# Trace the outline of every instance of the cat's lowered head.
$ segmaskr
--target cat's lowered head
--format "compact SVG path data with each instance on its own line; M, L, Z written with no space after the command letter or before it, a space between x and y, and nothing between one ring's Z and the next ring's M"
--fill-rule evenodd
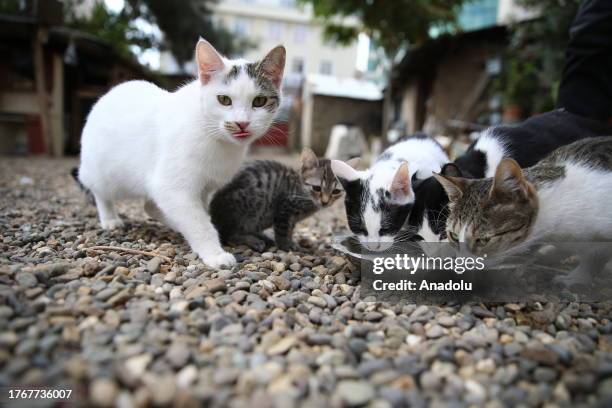
M575 242L582 241L612 241L612 203L609 195L612 190L612 137L600 137L583 139L558 149L534 166L524 170L513 159L505 158L500 161L492 178L479 179L434 175L446 190L450 202L447 223L447 236L451 242L464 243L473 254L491 254L503 252L539 240Z
M241 59L231 60L220 55L211 44L200 38L196 46L195 57L199 77L171 93L145 81L128 81L113 88L93 106L83 130L79 181L94 195L102 227L106 229L119 227L124 224L115 210L115 202L125 198L144 198L160 220L181 233L206 264L213 267L235 265L235 258L221 247L217 233L203 204L208 202L210 193L227 183L240 167L250 144L265 134L271 125L280 102L282 77L285 63L285 49L281 46L274 48L259 61L249 62Z
M348 224L351 231L365 248L374 251L386 250L405 235L414 235L417 231L402 231L415 203L415 187L435 172L439 172L442 166L450 160L439 144L425 135L419 134L402 140L386 149L369 169L364 171L355 170L349 164L336 160L332 160L332 169L345 189L345 205Z

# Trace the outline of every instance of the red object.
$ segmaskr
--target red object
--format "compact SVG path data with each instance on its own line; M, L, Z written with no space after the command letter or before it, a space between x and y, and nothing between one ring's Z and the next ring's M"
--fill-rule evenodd
M254 141L254 145L261 146L288 146L288 141L289 127L288 122L281 122L279 123L274 123L270 128L266 134L255 142Z
M46 148L42 132L42 127L41 120L39 115L33 115L28 117L26 128L27 132L28 144L28 152L31 154L46 154Z

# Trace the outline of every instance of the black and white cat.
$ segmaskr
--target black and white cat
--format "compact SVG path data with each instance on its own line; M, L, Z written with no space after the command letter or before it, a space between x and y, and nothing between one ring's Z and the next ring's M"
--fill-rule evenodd
M453 177L481 178L493 176L497 167L503 158L512 158L523 168L532 166L558 148L584 138L606 135L612 135L612 126L572 114L564 110L555 110L528 119L518 125L510 126L496 126L483 131L479 138L469 147L465 154L456 159L454 163L443 166L440 174ZM427 230L434 232L432 236L422 237L427 241L445 240L446 210L448 198L441 185L432 177L421 183L416 192L416 199L409 223L411 229L420 231Z
M333 172L342 184L346 193L345 198L345 206L349 228L363 246L372 251L381 251L389 248L395 242L411 212L415 203L415 190L419 190L419 184L430 177L433 172L439 172L444 164L450 160L441 146L434 140L423 134L419 134L412 137L406 138L386 149L368 170L360 171L341 161L333 160L331 164Z

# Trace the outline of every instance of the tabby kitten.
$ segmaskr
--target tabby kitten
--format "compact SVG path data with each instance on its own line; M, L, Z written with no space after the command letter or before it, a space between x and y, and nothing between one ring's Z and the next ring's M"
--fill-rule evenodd
M477 254L494 254L514 249L540 241L612 241L612 201L609 196L612 189L612 136L584 139L559 148L534 166L522 170L513 159L505 158L498 165L493 178L479 179L434 175L446 191L450 201L447 223L447 235L450 241L465 243L470 252Z
M257 161L247 165L226 185L215 194L210 205L210 214L223 242L246 245L259 252L275 243L278 248L286 251L299 249L292 239L293 230L296 223L311 215L320 209L329 206L342 195L342 190L331 169L329 160L317 158L313 151L305 147L301 156L301 168L300 172L273 161ZM274 234L274 242L265 236L261 231L273 226Z

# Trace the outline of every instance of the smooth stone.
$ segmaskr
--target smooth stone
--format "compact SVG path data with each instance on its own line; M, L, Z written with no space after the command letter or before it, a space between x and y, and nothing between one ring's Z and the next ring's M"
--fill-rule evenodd
M15 279L19 285L24 287L29 288L35 287L38 283L38 281L36 277L33 273L25 271L21 271L16 274Z
M102 407L110 407L114 406L119 390L117 384L113 380L106 378L101 378L93 381L90 386L90 394L92 402L96 405Z
M375 396L375 392L373 386L364 381L345 380L340 382L336 388L335 394L348 406L354 407L366 404Z
M158 257L155 257L151 259L146 263L146 269L149 273L154 274L158 273L160 270L161 265L163 261L162 260L162 259Z
M426 336L433 339L438 338L444 335L444 330L441 326L437 325L435 325L426 330Z

